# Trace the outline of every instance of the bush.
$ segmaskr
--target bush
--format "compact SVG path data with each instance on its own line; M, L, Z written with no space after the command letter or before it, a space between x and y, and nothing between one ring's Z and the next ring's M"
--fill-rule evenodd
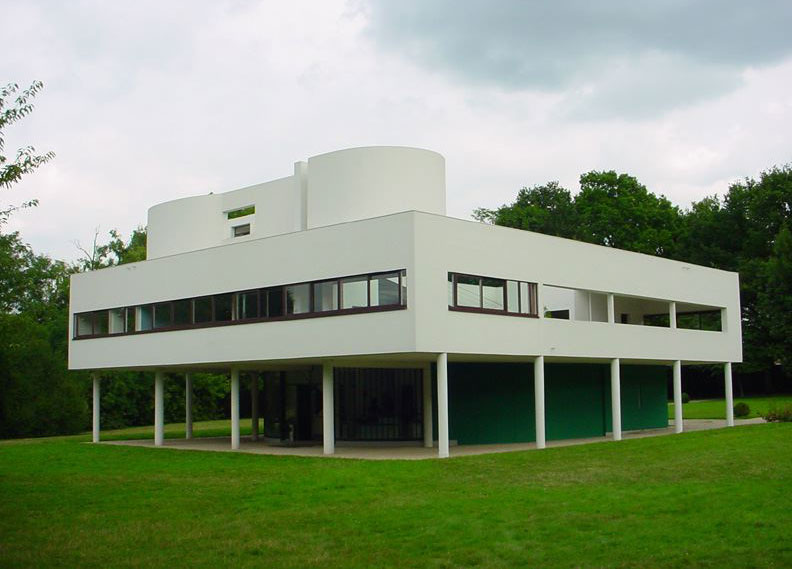
M763 417L767 422L792 422L792 405L788 404L778 409L775 407L771 407Z
M750 409L747 403L743 402L738 402L734 407L733 411L735 417L747 417L750 413Z
M681 396L681 400L684 405L690 401L690 396L686 393L683 392Z

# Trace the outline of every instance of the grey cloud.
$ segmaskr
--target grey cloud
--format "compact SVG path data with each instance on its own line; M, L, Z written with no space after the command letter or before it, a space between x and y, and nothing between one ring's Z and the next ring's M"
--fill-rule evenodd
M606 116L645 115L717 96L739 86L744 68L775 63L792 53L792 34L787 33L792 16L792 3L785 1L752 2L707 0L702 1L676 0L657 2L623 0L603 2L578 0L558 2L504 0L496 2L477 0L456 1L374 0L368 5L369 35L379 47L399 53L416 63L475 85L494 86L510 90L566 91L567 112L577 118Z

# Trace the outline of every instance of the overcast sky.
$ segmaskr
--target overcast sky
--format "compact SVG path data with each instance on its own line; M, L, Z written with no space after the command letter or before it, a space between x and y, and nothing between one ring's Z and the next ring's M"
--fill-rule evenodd
M520 187L556 180L576 192L579 174L597 168L629 173L682 207L709 194L726 192L729 183L792 160L792 3L785 1L556 1L272 1L5 1L2 9L0 83L45 81L33 114L6 132L8 153L25 143L56 152L57 158L11 190L0 190L0 205L38 198L41 206L15 215L9 225L37 250L70 260L77 256L74 240L89 244L96 229L129 231L145 223L148 206L192 194L224 191L291 174L295 161L340 148L367 145L406 145L433 149L447 157L448 214L467 218L475 207L493 207L512 200Z

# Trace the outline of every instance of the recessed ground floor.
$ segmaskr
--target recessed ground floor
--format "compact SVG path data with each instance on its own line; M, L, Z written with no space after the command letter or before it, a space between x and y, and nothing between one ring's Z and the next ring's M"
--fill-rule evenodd
M367 445L337 445L334 454L328 456L339 458L371 460L417 460L437 458L437 449L413 445L395 444ZM308 457L324 457L322 446L288 446L259 440L254 441L249 437L242 437L239 449L232 451L253 454ZM229 437L207 437L188 439L166 439L160 448L179 450L225 452L232 452ZM536 449L536 443L525 443L455 445L450 447L450 457L457 457L528 450ZM701 419L692 420L685 420L685 429L690 432L723 428L727 426L726 420ZM633 439L674 434L673 419L666 428L647 429L623 432L624 439ZM587 444L610 441L608 436L568 439L553 441L547 444L547 448ZM140 447L155 447L152 439L138 440L112 441L103 444ZM763 423L763 418L735 420L735 425L745 425Z
M543 448L548 444L565 444L609 438L620 440L624 431L646 434L682 431L681 402L681 362L623 362L618 359L594 361L564 360L546 361L543 356L511 362L475 361L448 361L448 354L439 354L435 360L403 361L389 365L337 359L279 369L230 368L231 438L222 442L192 440L192 372L164 371L155 372L155 446L164 446L164 381L185 380L186 445L190 448L226 444L230 450L259 449L275 454L334 454L356 457L360 447L369 447L366 457L397 448L404 458L474 454L500 449ZM726 389L726 424L733 424L730 363L723 366ZM94 442L99 441L100 402L99 377L94 378ZM677 425L669 429L667 405L670 383L673 387ZM242 440L240 420L250 418L251 438Z

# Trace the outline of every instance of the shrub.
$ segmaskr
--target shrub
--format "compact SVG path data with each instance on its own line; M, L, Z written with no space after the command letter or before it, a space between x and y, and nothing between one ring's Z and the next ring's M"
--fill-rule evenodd
M681 400L684 405L690 401L690 396L686 393L683 392L681 396Z
M735 417L747 417L750 413L750 409L747 403L743 402L738 402L734 407L733 411Z
M767 422L792 422L792 404L787 404L779 409L773 406L768 411L763 417Z

